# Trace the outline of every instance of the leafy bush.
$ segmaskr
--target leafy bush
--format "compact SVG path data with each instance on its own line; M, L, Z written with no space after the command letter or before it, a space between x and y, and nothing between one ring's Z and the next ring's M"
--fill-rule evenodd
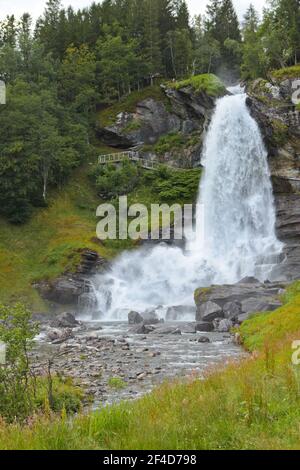
M28 354L33 344L33 340L37 332L37 326L30 321L31 317L31 313L22 304L17 304L13 307L7 307L0 304L0 339L6 346L6 353L5 362L0 367L0 415L11 422L17 419L21 420L27 417L34 409L34 404L33 400L35 383L31 373Z
M160 155L164 155L164 154L173 150L176 149L183 147L185 145L186 141L185 137L182 134L178 133L171 133L169 134L161 137L154 147L154 151Z
M1 357L0 370L0 416L10 423L16 421L22 422L39 410L46 411L45 407L54 412L60 412L64 409L66 413L74 413L80 410L82 399L82 392L79 388L74 386L70 379L64 379L59 376L52 377L51 370L47 377L36 377L30 363L30 352L33 346L33 341L38 331L38 327L31 319L31 312L21 304L17 304L11 308L0 304L0 340L6 347L5 358Z
M168 173L155 181L154 186L161 201L172 202L194 202L197 196L199 186L199 182L201 174L200 170L194 169L196 170L179 170Z
M101 196L108 199L127 194L135 189L139 183L139 179L142 173L141 167L135 163L130 162L129 160L124 160L120 166L112 165L103 166L97 165L93 170L91 174L92 177L95 181L97 190Z
M68 414L72 415L80 411L82 404L83 395L82 390L74 385L71 378L66 379L56 375L52 380L52 391L51 404L49 401L49 386L47 378L40 378L37 382L37 388L34 401L36 406L39 410L46 411L44 407L50 407L52 412L60 413L63 409Z

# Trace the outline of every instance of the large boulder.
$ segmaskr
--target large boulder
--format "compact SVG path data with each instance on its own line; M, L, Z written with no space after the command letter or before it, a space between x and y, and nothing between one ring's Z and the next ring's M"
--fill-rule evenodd
M209 288L198 289L195 293L195 300L197 308L196 321L212 322L224 318L232 322L241 321L241 318L247 319L251 314L259 312L273 311L282 305L280 301L280 296L285 284L280 282L272 282L261 283L257 280L253 278L246 278L234 285L228 285L212 286ZM219 325L217 321L216 325L217 329Z
M129 325L136 325L142 323L143 323L143 318L140 313L133 311L131 311L128 315L128 321Z
M242 312L242 305L240 302L236 301L232 301L226 303L223 308L223 312L226 319L233 320L237 318Z
M196 334L196 324L194 323L183 323L185 324L181 324L176 328L180 329L181 332L185 334Z
M62 329L56 330L58 329L53 329L49 330L46 336L46 341L50 342L54 344L61 344L65 342L74 337L73 334L72 329L68 328L64 328L66 329Z
M52 281L47 281L41 282L35 285L35 286L39 291L42 297L47 300L56 304L65 305L78 305L79 300L81 295L85 292L86 286L85 280L76 276L72 275L66 275L58 278Z
M196 331L201 332L212 332L214 329L213 323L211 322L197 322L195 325Z
M216 330L221 333L225 333L230 332L233 326L233 322L231 320L227 319L221 319L218 324Z
M281 302L275 300L271 301L271 299L267 297L266 298L262 297L263 298L249 298L242 301L242 312L248 314L259 312L266 312L273 311L277 309L282 305Z
M129 332L132 334L143 335L148 334L153 332L154 328L149 325L145 325L144 323L136 325L132 328L131 328Z
M196 316L196 321L211 322L217 318L221 318L223 315L223 311L221 307L217 304L211 301L210 301L202 303L198 306Z
M162 327L154 328L153 333L160 335L181 335L181 331L178 327L174 326L164 326Z
M76 319L73 313L65 312L63 314L57 315L51 323L51 327L56 328L71 328L69 329L76 328L79 324L79 323Z

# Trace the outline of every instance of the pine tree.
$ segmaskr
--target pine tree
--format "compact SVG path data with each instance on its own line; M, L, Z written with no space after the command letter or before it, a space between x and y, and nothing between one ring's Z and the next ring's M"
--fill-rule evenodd
M190 17L189 10L187 4L185 0L176 0L174 6L176 22L176 28L179 29L184 29L188 30L190 26Z
M217 35L217 39L222 43L224 43L226 39L229 39L237 41L241 41L241 35L240 31L238 18L232 2L232 0L222 0L222 1L217 19L217 26L218 30Z
M170 31L174 31L176 26L176 22L174 14L174 6L172 0L155 0L158 13L158 22L160 47L161 51L163 66L164 75L171 77L175 74L174 73L172 62L172 52L167 36Z
M243 30L244 38L246 34L253 34L257 33L258 28L259 24L259 17L258 13L254 7L252 3L250 5L246 12L244 16L243 26Z
M17 24L16 19L14 15L10 15L12 16L7 16L5 20L2 22L1 27L1 43L4 45L10 45L11 47L15 47L17 38Z
M36 35L43 44L47 52L52 52L54 56L62 58L64 52L63 48L64 42L59 32L59 26L61 7L61 0L47 0L45 11L43 17L39 18L36 27Z
M159 22L157 5L156 0L144 0L143 4L144 10L143 48L143 58L147 65L149 72L150 82L153 86L153 80L154 76L161 73L162 69L162 59L160 45L160 39Z
M206 8L205 24L205 28L206 32L209 32L212 37L216 38L216 37L218 33L218 29L220 16L221 4L221 0L210 0Z
M21 17L18 29L18 42L19 48L22 58L23 63L23 67L27 70L29 69L29 65L31 50L32 50L33 40L31 32L32 19L29 14L25 13Z

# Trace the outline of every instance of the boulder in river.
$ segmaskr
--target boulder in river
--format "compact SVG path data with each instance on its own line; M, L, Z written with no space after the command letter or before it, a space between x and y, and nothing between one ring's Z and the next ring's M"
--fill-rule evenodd
M198 339L198 343L204 343L202 344L209 343L210 343L210 339L208 337L204 336L200 336Z
M79 326L79 322L78 322L73 314L69 312L65 312L61 314L56 316L55 318L51 323L51 327L56 328L75 328Z
M178 330L179 328L181 332L185 334L196 334L196 324L194 323L183 323L185 324L178 325Z
M131 311L128 315L128 321L129 325L136 325L142 323L143 323L144 320L141 314L137 312L133 311Z
M48 332L46 336L46 340L53 343L54 344L61 344L70 339L73 338L73 334L72 329L68 328L64 328L66 329L53 329L49 331Z
M155 329L149 325L145 325L144 323L137 325L130 330L130 333L135 334L143 335L151 333Z
M217 318L219 318L223 317L223 311L221 307L217 304L211 301L210 301L200 304L197 310L196 319L197 321L210 322L211 322Z
M203 332L212 332L214 329L213 323L209 322L196 322L195 326L196 330L196 331Z
M233 326L233 322L231 320L227 319L221 319L216 329L217 331L221 333L225 333L230 332Z
M153 331L153 333L161 335L181 335L181 330L175 326L165 326L157 328Z

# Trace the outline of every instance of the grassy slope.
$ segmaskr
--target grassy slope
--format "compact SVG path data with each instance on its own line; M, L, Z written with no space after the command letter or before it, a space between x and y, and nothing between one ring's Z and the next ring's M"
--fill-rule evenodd
M291 346L292 341L300 338L300 281L290 288L285 298L285 305L273 313L255 316L244 324L241 329L241 334L246 345L253 353L249 359L227 365L223 370L210 371L205 381L192 379L186 384L166 384L151 394L134 403L124 403L89 415L76 418L72 424L60 419L39 419L29 427L22 428L16 425L10 426L0 425L0 449L185 449L300 449L299 431L300 413L300 366L293 366L291 362L292 351Z
M76 171L65 187L52 193L49 198L49 207L37 210L28 223L20 226L15 226L7 223L4 219L0 219L0 302L11 302L16 300L25 302L36 310L46 308L37 292L32 286L33 281L44 279L50 279L57 276L66 271L73 271L80 258L79 251L84 248L90 248L98 251L100 255L110 257L114 254L113 250L104 247L92 240L96 235L96 208L100 202L87 176L89 166L87 165Z

